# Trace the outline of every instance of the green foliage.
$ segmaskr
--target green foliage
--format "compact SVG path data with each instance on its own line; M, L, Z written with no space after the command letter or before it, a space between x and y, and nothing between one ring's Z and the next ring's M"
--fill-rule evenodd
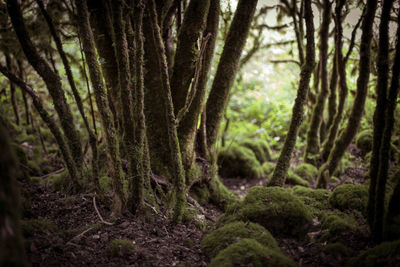
M37 218L38 219L21 220L21 225L24 236L32 236L36 233L54 233L58 232L58 229L56 225L50 221L41 217Z
M271 162L265 162L265 164L264 162L262 166L264 173L264 175L272 175L273 172L275 167L275 163Z
M355 139L356 145L361 151L365 154L372 150L373 131L372 129L366 129L368 130L364 130L358 133Z
M264 174L263 170L255 155L252 150L245 147L240 146L236 144L233 144L223 149L219 152L218 156L219 174L223 177L239 177L249 179L254 179L261 178Z
M244 238L250 238L255 240L265 247L276 250L280 251L276 241L270 233L265 228L258 224L252 223L245 223L241 221L229 223L213 231L205 236L201 243L203 248L206 253L212 257L218 254L218 252L224 249L230 245Z
M109 246L109 252L112 257L121 256L123 256L129 254L133 251L134 247L133 243L131 241L123 239L115 239L113 240L112 240Z
M255 155L257 159L261 164L267 161L271 161L271 152L268 144L266 141L257 139L255 140L249 140L251 139L243 141L239 144L252 150Z
M249 239L245 238L236 243L233 244L223 250L213 259L209 265L211 267L245 266L270 267L277 267L281 266L284 267L297 266L297 264L276 250L265 247L253 239Z
M289 169L288 174L286 180L286 184L297 185L299 185L307 187L310 185L308 181L304 179L292 171L290 170Z
M263 226L275 235L279 235L300 237L300 238L305 236L312 220L311 210L296 196L291 193L290 189L286 189L279 187L271 187L255 186L249 190L248 194L243 201L234 206L230 206L222 220L228 221L232 219L231 215L240 220L255 222Z
M303 163L299 165L294 169L294 173L305 179L310 182L316 177L318 173L318 169L313 165L308 163Z
M329 202L333 207L338 209L342 211L349 210L355 210L360 212L365 215L366 213L366 209L368 198L368 188L364 186L360 186L352 184L345 184L339 186L335 188L330 197Z
M363 253L359 256L350 260L347 266L351 267L362 266L368 267L379 266L396 266L400 265L400 240L392 242L385 242L380 244L375 247L370 249Z

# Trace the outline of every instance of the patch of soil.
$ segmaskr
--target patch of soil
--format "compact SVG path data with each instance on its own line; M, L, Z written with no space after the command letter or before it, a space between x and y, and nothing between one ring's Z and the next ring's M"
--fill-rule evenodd
M28 191L30 196L31 207L23 220L41 217L54 223L60 229L56 234L49 231L35 233L31 236L26 237L26 245L28 257L33 266L179 266L205 266L209 260L201 250L200 243L206 230L206 226L200 226L193 221L186 224L171 224L165 211L150 210L147 216L142 213L137 215L127 214L113 222L113 225L107 225L101 222L94 207L92 196L82 195L67 196L59 192L53 192L48 188L34 184L23 185L24 189ZM115 239L122 239L127 240L133 244L133 250L122 249L112 256L110 252L110 242ZM209 222L217 218L222 213L212 206L208 206L200 216ZM110 215L110 211L102 201L97 200L97 207L105 222Z

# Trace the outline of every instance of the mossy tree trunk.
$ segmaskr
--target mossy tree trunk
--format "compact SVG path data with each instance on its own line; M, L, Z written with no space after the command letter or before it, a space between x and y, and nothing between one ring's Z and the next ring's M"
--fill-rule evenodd
M41 57L33 44L29 36L24 23L22 13L17 0L7 0L7 9L13 25L13 27L26 57L29 62L35 70L41 77L45 83L48 90L53 100L54 106L60 120L62 128L67 139L67 143L79 171L81 171L83 160L83 156L80 138L80 136L75 126L72 114L66 100L59 75L53 71L46 61Z
M372 30L377 4L376 0L367 1L365 15L362 26L362 33L360 47L359 74L357 81L357 89L355 98L346 128L336 141L329 155L328 160L321 168L317 180L317 187L326 187L329 180L333 174L337 167L348 146L351 142L356 134L359 127L365 104L368 89L368 85L370 73L371 43L373 31ZM342 88L343 79L342 70L339 70L340 84ZM338 68L342 67L338 61Z
M321 83L320 91L318 95L316 103L314 106L308 131L307 136L307 141L304 158L306 162L315 164L315 155L319 152L320 142L320 130L323 120L324 111L326 98L329 92L328 75L328 51L329 29L331 13L331 2L328 0L324 0L323 3L322 22L319 33L320 37L319 51L320 63L320 85Z
M170 85L169 83L168 68L165 52L164 44L161 35L159 26L157 22L157 15L154 0L148 0L146 8L148 12L150 27L152 31L156 57L155 59L158 64L158 72L160 76L162 88L161 97L164 101L165 105L164 114L164 120L166 120L168 137L170 152L170 162L171 160L174 179L175 195L175 207L173 217L174 221L178 222L181 221L184 209L186 205L185 186L185 175L182 163L181 154L178 137L175 117Z
M334 51L333 58L333 62L331 71L331 75L329 85L328 109L328 118L325 126L327 131L328 131L333 123L335 115L337 111L337 89L338 75L337 68L336 51ZM336 42L336 37L335 39L335 44Z
M24 104L25 114L25 121L26 125L29 125L30 123L30 115L29 117L30 112L29 103L26 96L26 92L22 90L22 95ZM16 61L17 61L19 77L23 80L24 80L24 74L23 65L22 61L21 61L17 59Z
M15 121L17 125L20 125L20 115L19 111L18 102L16 95L16 91L14 83L10 81L10 87L11 103L12 105L15 118ZM12 70L11 57L7 54L5 54L6 61L6 65L9 70Z
M284 186L285 181L290 164L290 162L300 127L303 119L304 107L306 103L309 87L310 78L315 65L315 53L314 32L313 15L311 5L311 0L304 0L304 15L306 26L306 34L307 38L306 51L306 59L301 69L299 86L296 99L292 111L292 116L289 130L275 168L271 179L268 183L268 186Z
M389 72L389 24L393 0L384 0L383 5L380 25L379 28L379 46L377 68L378 68L377 101L374 117L374 132L373 147L370 168L370 182L367 219L370 225L372 237L375 242L380 242L383 238L383 225L385 209L384 203L390 156L391 139L394 122L394 114L399 87L400 49L399 39L400 33L400 29L397 30L397 35L396 54L393 67L392 76L392 80L388 95L387 95Z
M0 190L0 266L29 266L26 258L23 238L19 221L20 211L20 197L16 178L18 171L18 163L11 146L11 142L4 126L0 124L0 177L0 181L1 185Z
M249 31L250 27L257 5L258 0L248 0L250 1L239 0L229 31L219 63L207 102L206 107L206 121L207 143L210 151L214 151L219 131L220 126L229 98L229 93L234 81L240 61L240 56L243 50Z
M94 41L93 34L90 27L89 20L89 15L86 1L76 0L75 4L77 8L77 19L79 27L79 32L82 39L83 50L85 54L92 84L94 89L95 98L100 115L107 148L108 161L110 166L109 171L112 179L113 191L114 191L113 210L114 215L119 216L125 207L125 200L122 188L122 180L121 161L119 153L118 140L117 132L113 123L110 110L107 99L104 81L97 57Z

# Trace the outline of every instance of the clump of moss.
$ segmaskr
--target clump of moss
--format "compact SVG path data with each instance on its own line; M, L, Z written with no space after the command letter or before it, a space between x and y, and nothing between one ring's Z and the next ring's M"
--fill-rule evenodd
M309 187L310 183L295 173L293 171L289 170L286 180L286 184L297 185L306 186L304 187Z
M351 267L362 266L370 267L377 266L400 266L400 240L392 242L386 242L382 243L375 247L370 249L363 253L359 256L350 260L347 265Z
M350 236L362 237L362 232L359 227L357 221L350 215L343 213L338 212L329 213L323 214L321 222L321 228L329 230L324 234L323 234L321 238L326 241L331 242L337 242L339 241L346 242Z
M265 175L270 176L274 170L275 168L275 163L271 162L267 162L263 163L262 167L264 174Z
M237 221L224 225L224 226L213 231L207 235L205 237L202 241L202 246L205 252L212 257L213 257L220 251L224 249L230 245L244 238L251 238L257 241L264 246L276 250L280 250L275 240L271 234L265 228L258 224L252 223L245 223L241 221Z
M55 174L53 174L47 178L47 179L51 186L53 190L58 191L63 191L67 189L70 185L70 181L68 171L63 171L63 172Z
M356 144L357 148L359 148L365 154L372 150L373 131L372 129L366 129L368 130L364 130L358 133L355 139Z
M220 151L218 156L219 174L223 177L239 177L249 179L257 179L263 177L264 173L262 168L253 151L245 147L240 146L233 143L231 146L224 148Z
M337 243L327 244L323 249L323 251L328 254L332 255L336 257L346 258L352 255L353 253L352 249L351 249L347 247L341 243L339 242L335 242Z
M230 210L231 214L227 211L226 216L234 215L240 220L256 222L263 226L275 235L279 235L301 237L305 237L312 220L311 210L296 196L289 191L281 187L270 187L256 186L250 189L246 197L237 206Z
M21 226L23 233L25 237L32 236L36 233L46 233L46 232L54 234L54 233L58 232L58 229L56 225L50 221L41 217L40 217L36 219L25 220L21 220Z
M271 266L278 267L283 266L287 267L294 266L298 266L295 262L281 253L273 249L268 248L262 245L253 239L249 239L245 238L221 251L219 253L211 262L209 265L211 267L232 266L263 266L267 267Z
M318 173L318 169L313 165L308 163L303 163L299 165L294 169L294 173L305 179L310 182L316 177Z
M248 148L253 151L257 159L260 163L263 163L271 160L271 152L268 143L263 140L255 139L257 140L246 140L240 143L241 146Z
M366 211L366 207L368 199L368 188L364 186L360 186L351 184L346 184L338 186L334 189L329 199L329 202L333 207L343 211L350 209L351 210L356 210L360 212L365 215Z
M122 239L115 239L110 243L109 250L111 257L122 256L129 254L133 251L134 247L133 243L131 241Z
M99 183L101 191L106 193L110 191L111 187L111 181L112 181L110 177L105 175L99 178Z
M339 183L340 181L337 177L333 176L332 176L329 181L331 184Z
M317 209L316 211L324 210L328 206L328 202L329 192L325 189L313 189L308 187L300 186L295 186L291 188L294 195L298 196L306 205L315 209Z

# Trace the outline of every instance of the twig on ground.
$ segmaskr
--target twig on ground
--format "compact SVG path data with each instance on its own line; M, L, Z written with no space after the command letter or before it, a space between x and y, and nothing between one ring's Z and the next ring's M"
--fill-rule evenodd
M81 237L88 232L94 228L92 227L90 227L81 233L77 235L67 242L66 245L77 245L71 242Z
M101 215L97 207L95 197L93 197L93 204L98 216L103 224L110 225L114 225L114 223L111 223L104 220Z

